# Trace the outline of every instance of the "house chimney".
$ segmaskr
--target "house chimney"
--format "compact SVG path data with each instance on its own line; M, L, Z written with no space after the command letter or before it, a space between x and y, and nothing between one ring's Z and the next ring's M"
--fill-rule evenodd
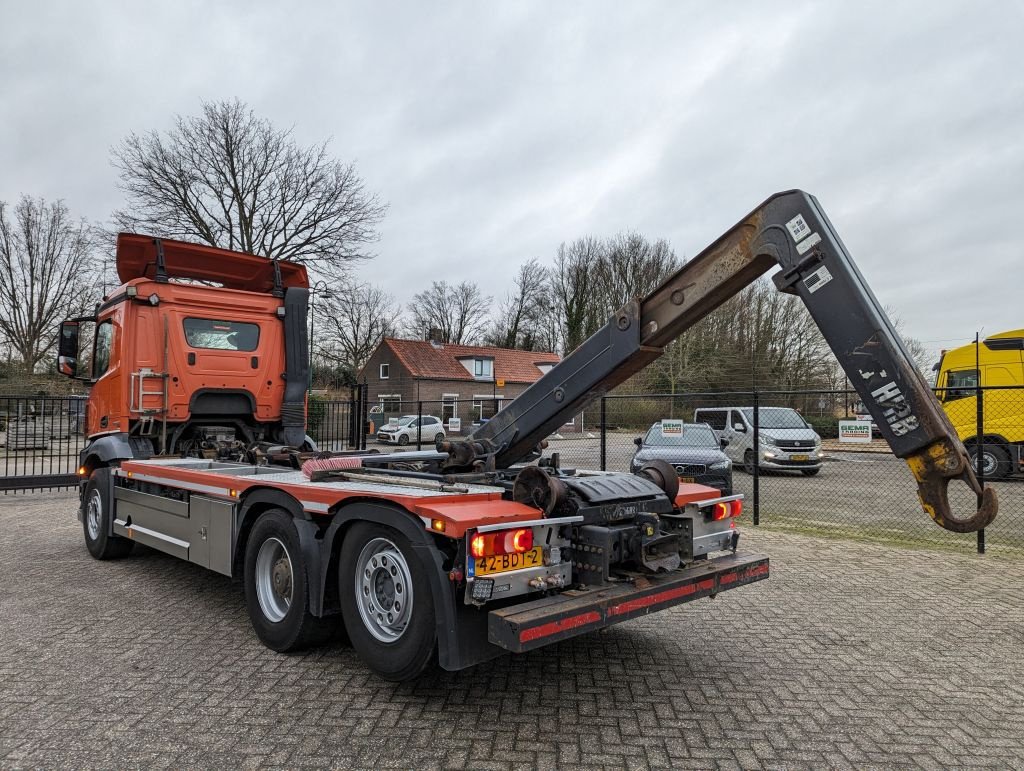
M438 346L444 344L443 334L441 329L436 327L430 327L428 334L428 340L432 343Z

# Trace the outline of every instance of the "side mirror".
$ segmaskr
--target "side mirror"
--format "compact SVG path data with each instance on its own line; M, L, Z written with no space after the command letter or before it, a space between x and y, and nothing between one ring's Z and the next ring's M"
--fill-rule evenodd
M59 374L73 378L77 377L78 367L79 335L80 325L78 321L65 321L61 323L58 347L57 370Z
M745 433L747 429L742 423L733 423L733 428L736 432Z
M728 446L730 442L727 438L721 438L720 441L720 449L724 449Z
M643 441L644 440L640 437L636 437L634 440L634 444L639 448L642 447Z

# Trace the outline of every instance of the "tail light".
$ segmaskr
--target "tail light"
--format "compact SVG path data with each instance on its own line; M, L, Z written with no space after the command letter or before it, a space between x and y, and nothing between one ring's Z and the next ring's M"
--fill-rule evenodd
M470 554L475 558L481 558L486 556L527 552L533 548L533 531L529 528L521 528L482 534L477 534L470 539Z
M717 521L742 515L742 499L734 499L736 500L719 502L714 504L710 508L710 520Z

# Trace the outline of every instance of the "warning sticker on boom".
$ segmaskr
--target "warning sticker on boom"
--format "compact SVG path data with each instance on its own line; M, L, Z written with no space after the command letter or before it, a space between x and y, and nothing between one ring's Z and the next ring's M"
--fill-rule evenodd
M810 229L802 215L798 215L785 224L791 235L795 243L799 242L805 237L810 234Z
M825 265L821 266L802 280L810 293L814 293L832 280L832 276Z

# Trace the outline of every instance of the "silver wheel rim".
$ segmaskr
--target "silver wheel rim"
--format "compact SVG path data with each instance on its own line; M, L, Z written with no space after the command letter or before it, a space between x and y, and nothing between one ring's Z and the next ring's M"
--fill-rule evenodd
M292 601L294 588L292 560L283 542L276 538L268 538L261 546L257 557L255 571L255 580L257 596L263 614L273 623L279 622L288 614Z
M100 535L100 526L103 508L102 497L99 490L93 490L89 498L86 511L86 524L89 538L93 541L98 540Z
M355 583L356 603L362 620L367 630L378 640L385 643L392 643L401 638L409 624L413 603L413 590L411 572L404 556L395 544L386 538L374 538L363 547L356 561L356 579Z

